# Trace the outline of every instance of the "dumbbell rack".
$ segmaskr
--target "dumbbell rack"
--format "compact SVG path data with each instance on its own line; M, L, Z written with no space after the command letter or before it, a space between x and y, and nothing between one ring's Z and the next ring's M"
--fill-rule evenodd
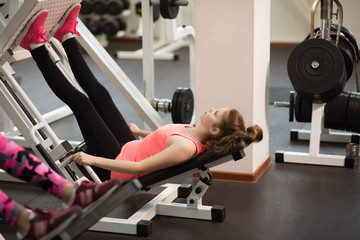
M280 163L293 163L304 164L317 165L332 166L353 168L355 164L355 159L351 158L347 158L346 156L338 155L320 154L320 143L321 139L324 114L324 103L318 104L313 102L312 109L311 128L310 132L309 145L309 153L286 151L277 151L275 154L275 162Z

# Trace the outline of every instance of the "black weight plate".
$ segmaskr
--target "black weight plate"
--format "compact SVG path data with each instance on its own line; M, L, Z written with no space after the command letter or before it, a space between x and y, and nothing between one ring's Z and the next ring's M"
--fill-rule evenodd
M173 123L179 123L180 121L180 119L178 117L178 108L177 110L178 104L177 105L178 99L178 97L180 93L182 90L182 88L177 88L177 89L174 93L172 99L171 114Z
M347 78L345 79L349 80L353 72L353 70L355 59L354 52L350 43L344 38L346 37L340 37L339 39L338 48L340 49L344 59L344 62L346 71L347 75L346 73Z
M347 122L349 126L348 127L347 131L354 131L354 124L353 126L355 114L356 108L356 96L355 92L352 92L350 96L349 105L349 110Z
M300 95L296 94L295 101L295 118L297 122L301 122L301 105L302 97L301 99Z
M179 10L179 6L177 6L173 4L174 0L160 0L160 13L163 18L168 19L174 19L177 17Z
M339 109L339 105L341 101L342 92L338 97L335 98L328 102L327 103L325 106L324 115L324 126L325 128L338 129L340 124L339 123L339 119L337 116L337 112Z
M289 114L289 121L292 122L294 121L294 117L295 101L295 93L294 91L290 91L290 97L289 101L290 99Z
M334 117L334 110L336 110L336 107L338 98L340 98L341 94L336 98L326 103L324 110L324 127L330 129L336 129L336 120Z
M176 119L179 121L173 123L179 123L188 124L191 122L194 108L194 98L191 89L185 88L183 88L179 93L178 97L177 106L177 115Z
M356 42L354 38L351 41L347 36L352 35L348 33L347 34L345 28L342 28L343 31L341 33L339 37L339 42L337 47L340 49L342 54L344 58L344 61L347 74L347 80L349 80L352 74L353 70L354 63L356 58L355 54L359 54L358 51L356 53L356 49L354 52L353 45L354 40L356 45ZM332 23L330 37L331 37L331 41L335 44L336 44L337 31L337 25L333 24ZM320 28L316 28L315 30L314 28L314 36L317 36L320 30ZM308 39L310 35L310 34L305 38Z
M342 25L341 31L354 47L355 48L355 52L357 56L357 59L360 60L360 54L358 46L356 40L354 36L350 30L343 26ZM337 24L332 24L332 26L336 31L338 26Z
M325 105L324 116L324 127L327 128L341 130L345 130L345 122L347 111L350 92L344 91L339 96L334 99L330 101Z
M346 127L346 131L352 131L352 124L354 108L355 96L356 95L352 92L351 92L349 97L348 108L346 116L345 127Z
M346 130L345 125L346 127L346 119L348 108L349 100L350 96L350 92L346 91L344 91L341 95L340 101L337 110L338 108L339 113L338 115L336 114L337 112L335 108L334 114L336 117L338 124L338 130Z
M360 131L360 98L360 93L355 93L354 109L353 116L353 120L352 122L353 130L351 131L359 133Z
M341 52L334 44L329 41L322 39L307 39L295 47L289 57L287 67L289 77L294 87L294 88L301 97L315 103L323 103L329 101L340 94L345 85L346 81L344 62ZM315 69L311 67L311 63L316 61L320 63L319 67Z
M312 102L311 102L306 99L302 99L301 106L301 111L302 111L301 115L302 119L302 122L311 122L312 112Z

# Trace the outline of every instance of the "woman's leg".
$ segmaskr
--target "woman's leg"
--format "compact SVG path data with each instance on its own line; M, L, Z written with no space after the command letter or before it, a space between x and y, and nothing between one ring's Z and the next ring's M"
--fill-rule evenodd
M14 227L20 215L25 209L24 207L10 198L9 198L7 194L6 194L0 190L0 217L6 221L8 223Z
M100 83L98 81L93 74L87 64L80 52L77 42L75 38L71 38L63 42L63 46L67 54L70 64L72 71L80 85L85 91L89 97L93 105L97 111L119 143L125 143L134 140L135 138L133 134L129 128L127 123L113 101L113 100L106 88Z
M45 46L41 46L31 51L32 56L42 73L46 81L54 93L71 108L77 120L90 154L110 158L114 158L120 153L120 145L92 105L88 97L79 91L70 83L51 59ZM94 167L94 169L101 179L102 181L110 178L110 171Z
M69 8L60 21L49 34L54 37L59 41L63 43L63 46L67 54L72 70L81 87L84 89L96 110L117 140L121 145L127 142L135 139L125 120L115 105L108 91L98 82L80 53L75 37L75 35L80 35L76 28L78 23L77 19L81 8L81 4L76 4Z
M31 154L26 151L20 146L6 137L0 134L0 168L4 170L8 173L13 176L21 179L27 182L33 183L49 193L53 194L59 198L62 198L62 194L65 187L69 182L51 169L32 154Z

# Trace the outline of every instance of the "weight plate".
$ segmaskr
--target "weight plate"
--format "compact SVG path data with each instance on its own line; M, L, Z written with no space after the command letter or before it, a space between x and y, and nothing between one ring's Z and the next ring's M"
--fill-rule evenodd
M352 124L354 113L354 108L355 96L354 92L351 92L349 98L348 109L347 111L345 123L346 131L352 131L353 127Z
M338 47L341 51L344 58L346 71L347 73L347 80L349 80L352 74L355 61L360 58L360 55L356 41L354 37L350 31L344 27L342 27L342 29L340 33ZM332 42L336 45L337 29L338 25L336 24L332 24L331 26L331 30L330 34ZM319 35L320 28L316 28L315 30L314 28L314 35L315 37ZM308 39L310 35L310 34L305 38Z
M330 101L325 105L324 116L324 126L325 128L341 130L345 130L345 122L347 114L348 104L349 100L350 92L344 91L339 96L334 99Z
M339 95L345 86L346 80L344 62L341 52L334 44L329 41L322 39L307 39L295 47L289 57L287 66L288 74L294 88L301 97L315 103L323 103L329 101Z
M349 130L347 130L352 132L355 131L355 124L354 124L356 113L356 104L357 106L356 94L354 91L351 96L352 96L350 100L351 100L351 111L349 117Z
M337 105L333 110L333 114L337 124L336 129L341 130L345 130L345 124L348 107L349 102L350 92L345 91L339 96Z
M350 42L347 41L345 37L341 36L339 39L338 47L341 51L344 61L346 72L346 79L349 80L353 72L355 57L353 49L350 43Z
M312 112L312 102L311 102L306 99L302 99L301 104L301 111L302 122L311 122Z
M297 122L301 122L301 101L302 99L299 94L296 94L295 101L295 118Z
M302 98L297 94L296 93L295 104L295 118L297 122L301 122L301 102Z
M178 89L174 92L172 100L171 109L171 114L173 123L179 123L180 121L178 117L178 112L177 108L178 106L177 101L178 103L178 97L180 93L182 90L182 88L176 88Z
M173 107L175 103L176 107L174 111L172 108L172 115L173 119L172 119L174 123L179 123L188 124L191 122L194 108L194 97L192 92L191 89L185 88L184 88L176 90L178 91L177 95L177 99L172 106Z
M290 91L290 99L289 114L289 121L292 122L294 121L294 117L295 101L295 93L294 91Z
M172 3L176 0L160 0L160 13L163 18L168 19L174 19L177 17L179 10L179 6L174 5L174 3Z
M353 121L353 132L355 132L359 133L360 131L360 111L359 113L360 107L360 94L358 93L356 93L355 96L354 112Z
M342 25L341 31L350 42L353 46L355 50L355 54L357 55L357 59L360 60L360 54L358 46L356 40L354 36L350 30L343 26ZM335 30L336 32L337 30L338 25L336 24L332 24L332 26Z

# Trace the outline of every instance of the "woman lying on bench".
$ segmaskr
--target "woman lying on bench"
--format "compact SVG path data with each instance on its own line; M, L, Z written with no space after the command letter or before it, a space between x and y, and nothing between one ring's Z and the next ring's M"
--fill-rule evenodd
M262 138L262 129L257 125L246 128L242 116L237 110L229 108L211 109L200 116L200 123L195 127L183 124L172 124L166 125L151 133L141 131L134 125L128 125L114 103L108 91L98 82L80 53L75 36L80 34L76 30L77 18L81 5L77 4L70 8L59 23L49 34L61 42L68 57L72 71L78 82L87 94L87 96L76 89L64 76L51 59L44 43L49 41L44 34L44 25L48 12L44 10L37 14L23 31L23 35L17 40L23 48L30 50L33 57L48 84L55 94L71 108L77 120L87 146L88 154L81 152L74 154L72 158L77 164L91 165L102 181L110 178L119 177L125 182L142 175L179 164L193 158L205 150L217 153L229 153L241 143L248 145L254 142L259 142ZM146 137L142 140L138 140L138 137Z
M40 187L45 191L54 195L63 201L68 208L58 211L50 211L46 212L41 210L23 206L10 198L5 193L0 190L0 217L17 229L19 238L24 239L39 239L45 235L58 233L64 227L70 223L80 212L81 208L84 208L91 204L107 192L119 182L115 179L102 184L85 181L79 185L71 183L55 172L33 155L24 150L22 147L7 138L0 133L0 168L4 170L11 175L27 182L32 183Z

